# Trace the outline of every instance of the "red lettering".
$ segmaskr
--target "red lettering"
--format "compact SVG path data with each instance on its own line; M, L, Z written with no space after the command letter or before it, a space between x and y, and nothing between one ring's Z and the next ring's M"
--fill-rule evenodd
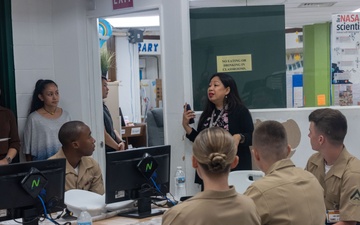
M352 14L350 15L340 15L340 21L343 22L359 22L359 15L357 14Z

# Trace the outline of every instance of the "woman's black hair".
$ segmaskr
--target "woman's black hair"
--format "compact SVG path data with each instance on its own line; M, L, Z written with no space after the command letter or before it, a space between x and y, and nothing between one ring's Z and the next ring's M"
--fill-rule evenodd
M58 87L56 83L55 82L51 80L46 80L40 79L36 82L34 92L33 90L32 100L29 113L30 114L35 111L43 107L44 106L44 102L39 99L38 95L43 93L43 92L48 84L53 84L57 87Z
M229 93L224 100L224 107L226 103L228 108L227 111L231 112L236 106L242 106L243 104L238 92L237 86L235 81L230 75L223 73L216 73L210 77L209 82L215 77L219 77L220 80L226 89L227 87L231 88ZM203 112L200 117L199 122L200 125L203 124L206 119L210 116L212 112L215 108L215 104L213 103L207 98L207 99Z

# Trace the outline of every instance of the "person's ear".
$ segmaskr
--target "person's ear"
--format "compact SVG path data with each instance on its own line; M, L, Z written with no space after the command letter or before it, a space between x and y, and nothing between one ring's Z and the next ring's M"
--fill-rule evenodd
M196 169L197 167L198 169L198 163L195 157L192 155L192 167Z
M43 94L38 94L38 98L42 101L44 101L44 99L42 95Z
M229 94L231 90L230 87L227 87L226 90L226 95L228 95Z
M257 150L256 151L256 147L255 149L253 146L252 151L255 161L260 161L260 156Z
M320 145L322 145L325 141L325 137L323 135L319 135L318 140Z
M239 157L237 156L235 156L235 158L233 162L231 164L231 169L235 168L238 164L239 162Z
M79 143L77 141L73 141L71 142L72 148L76 149L79 148Z
M291 151L291 147L288 143L287 148L286 156L289 157Z

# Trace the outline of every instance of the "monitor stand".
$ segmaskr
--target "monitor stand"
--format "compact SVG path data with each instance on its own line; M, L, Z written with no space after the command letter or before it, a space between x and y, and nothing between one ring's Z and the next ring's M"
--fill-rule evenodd
M38 213L36 208L28 208L30 209L25 209L23 212L23 223L21 224L32 225L38 225L39 223Z
M151 206L151 198L149 197L143 197L139 199L138 200L138 208L136 211L124 212L118 214L118 216L128 217L132 218L136 218L140 219L143 218L150 217L163 214L166 211L162 209L152 209Z

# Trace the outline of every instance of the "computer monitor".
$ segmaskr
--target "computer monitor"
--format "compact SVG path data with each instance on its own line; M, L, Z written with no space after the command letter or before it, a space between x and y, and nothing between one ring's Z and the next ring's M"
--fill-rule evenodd
M64 203L65 173L66 163L66 159L55 159L53 160L46 160L12 164L8 165L0 166L0 187L1 192L0 209L0 221L10 220L14 219L23 218L23 224L32 225L38 224L39 218L46 216L45 209L47 213L61 211L65 208Z
M170 145L160 145L162 146L157 146L138 148L124 151L112 152L108 152L106 155L106 174L105 197L105 202L106 204L128 200L138 200L138 208L136 212L129 212L120 214L118 215L137 218L142 218L160 214L164 212L161 210L151 209L151 197L158 196L164 197L169 192L170 174L170 152L171 148Z

